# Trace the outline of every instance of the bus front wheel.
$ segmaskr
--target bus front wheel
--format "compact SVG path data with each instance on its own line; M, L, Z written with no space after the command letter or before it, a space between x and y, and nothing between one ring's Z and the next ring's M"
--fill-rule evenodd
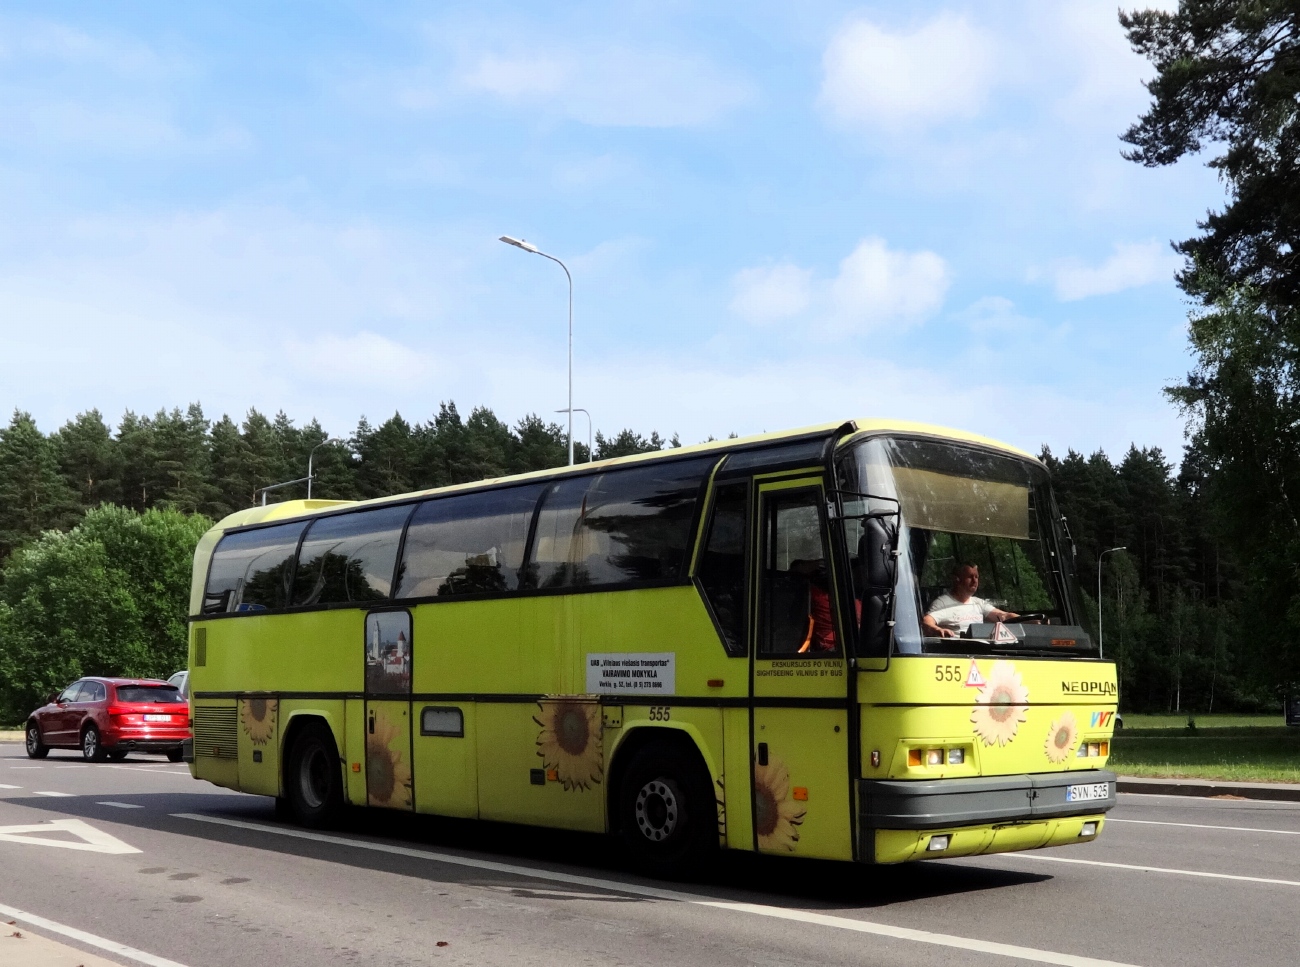
M328 827L337 821L343 809L342 777L339 757L332 733L321 723L308 723L296 736L288 759L284 785L290 813L298 824L314 828Z
M619 831L632 866L651 875L665 877L687 876L699 870L717 847L716 801L702 763L692 761L695 757L673 747L655 744L639 750L623 775L619 796Z

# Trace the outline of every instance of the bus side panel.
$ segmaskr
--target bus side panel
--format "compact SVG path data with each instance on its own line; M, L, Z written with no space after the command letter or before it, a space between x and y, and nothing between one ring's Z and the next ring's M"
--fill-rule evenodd
M238 737L239 784L242 791L255 794L274 796L280 795L280 732L278 725L281 715L280 702L273 697L255 696L238 699L239 732Z
M752 814L751 752L749 708L725 708L723 712L725 755L722 797L725 817L725 846L734 849L752 850L754 845Z
M483 702L477 707L479 814L481 818L596 832L604 830L603 762L600 755L601 706L592 699L569 697L526 704Z
M465 818L477 818L479 814L478 802L477 705L472 702L431 701L414 703L412 711L415 809L420 812ZM444 720L448 710L453 709L460 713L461 734L424 734L422 711L430 708Z

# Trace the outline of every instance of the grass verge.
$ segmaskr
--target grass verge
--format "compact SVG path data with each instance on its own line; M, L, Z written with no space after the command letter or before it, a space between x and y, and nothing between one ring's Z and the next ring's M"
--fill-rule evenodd
M1300 730L1277 726L1269 728L1235 726L1201 729L1199 718L1196 732L1171 733L1162 729L1125 729L1115 735L1108 767L1123 775L1169 778L1191 778L1211 780L1300 783Z

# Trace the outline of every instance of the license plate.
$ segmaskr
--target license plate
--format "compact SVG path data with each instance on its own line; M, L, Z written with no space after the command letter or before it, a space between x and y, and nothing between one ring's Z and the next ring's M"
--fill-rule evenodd
M172 720L172 716L167 714L145 714L143 718L147 722L169 722Z
M1099 783L1070 785L1066 787L1066 802L1079 802L1109 799L1110 793L1110 784L1106 782Z

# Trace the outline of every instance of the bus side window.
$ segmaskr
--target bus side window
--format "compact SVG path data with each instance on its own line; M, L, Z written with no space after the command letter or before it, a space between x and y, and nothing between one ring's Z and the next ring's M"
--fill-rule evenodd
M297 544L306 524L298 522L227 534L219 543L213 555L204 596L204 613L216 613L222 611L256 611L288 607L291 599L290 588Z
M720 485L716 489L706 543L701 557L698 574L700 584L727 653L733 656L743 656L747 651L745 632L746 600L745 562L749 483L743 482Z
M530 523L542 485L531 485L438 498L424 502L415 511L408 529L398 576L397 598L449 597L470 594L504 593L532 587L523 569L523 557Z
M679 581L685 578L694 517L701 485L717 458L709 457L617 469L589 476L560 479L548 489L540 510L532 559L540 589L628 585L648 581Z
M310 605L384 600L389 597L401 530L412 509L406 505L350 513L317 519L312 524L300 548L295 580L294 605Z
M759 642L759 656L777 656L803 653L825 656L838 650L829 598L826 540L821 518L819 490L809 488L772 495L765 501L762 585L762 624Z

